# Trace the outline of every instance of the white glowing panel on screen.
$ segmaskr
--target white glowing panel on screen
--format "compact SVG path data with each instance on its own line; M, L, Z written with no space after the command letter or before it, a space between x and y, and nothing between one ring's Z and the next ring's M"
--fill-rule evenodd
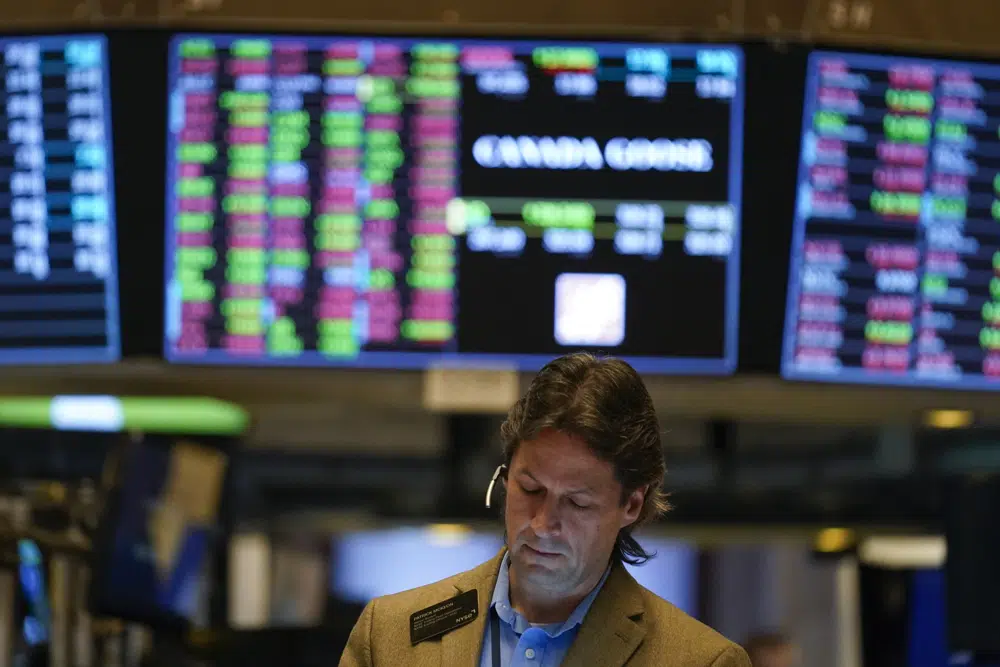
M555 288L555 327L554 334L556 342L564 346L616 346L624 342L625 332L626 284L623 276L616 274L586 274L566 273L557 276Z
M123 430L125 422L124 411L120 400L112 396L67 396L53 396L50 405L50 421L53 428L62 430L117 432Z

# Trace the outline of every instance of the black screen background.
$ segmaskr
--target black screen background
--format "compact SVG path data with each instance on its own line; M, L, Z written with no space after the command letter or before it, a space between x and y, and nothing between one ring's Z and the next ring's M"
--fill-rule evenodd
M669 82L664 103L628 97L623 86L601 85L594 101L557 96L550 77L533 70L526 100L504 100L478 93L473 77L463 77L461 191L463 198L503 196L695 201L726 203L734 194L729 192L730 101L697 98L693 82ZM720 258L687 256L681 241L665 240L661 258L618 255L611 240L596 240L592 254L582 257L546 253L539 238L528 237L523 254L515 260L471 251L460 243L458 274L458 351L493 353L556 354L568 351L553 339L556 276L565 272L619 273L627 282L625 339L622 344L606 351L625 356L656 356L722 358L725 353L725 309L726 261ZM611 169L566 171L480 167L472 158L472 145L479 136L486 135L594 137L600 147L612 138L706 138L713 146L713 168L708 172L615 171ZM673 67L695 67L692 59L675 58Z

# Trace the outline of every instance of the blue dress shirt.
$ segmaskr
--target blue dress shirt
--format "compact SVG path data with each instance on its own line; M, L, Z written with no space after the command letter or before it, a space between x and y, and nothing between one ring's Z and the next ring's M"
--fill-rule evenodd
M501 660L502 665L492 666L492 634L491 623L487 620L481 652L480 667L559 667L577 634L586 614L603 585L610 571L610 566L596 587L581 602L565 622L552 624L532 624L511 607L509 595L509 554L504 554L490 606L490 613L497 613L499 617Z

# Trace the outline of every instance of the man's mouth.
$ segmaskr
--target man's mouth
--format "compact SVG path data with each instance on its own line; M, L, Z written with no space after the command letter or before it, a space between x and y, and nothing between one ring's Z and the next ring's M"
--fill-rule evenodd
M555 557L561 555L557 552L546 551L530 546L532 545L525 544L524 547L534 554L543 557Z

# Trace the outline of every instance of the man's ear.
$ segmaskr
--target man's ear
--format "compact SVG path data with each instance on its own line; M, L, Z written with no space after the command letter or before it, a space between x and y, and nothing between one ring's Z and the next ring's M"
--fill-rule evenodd
M624 528L634 523L639 517L643 508L646 496L649 490L649 485L644 485L632 491L625 499L624 510L620 528Z

